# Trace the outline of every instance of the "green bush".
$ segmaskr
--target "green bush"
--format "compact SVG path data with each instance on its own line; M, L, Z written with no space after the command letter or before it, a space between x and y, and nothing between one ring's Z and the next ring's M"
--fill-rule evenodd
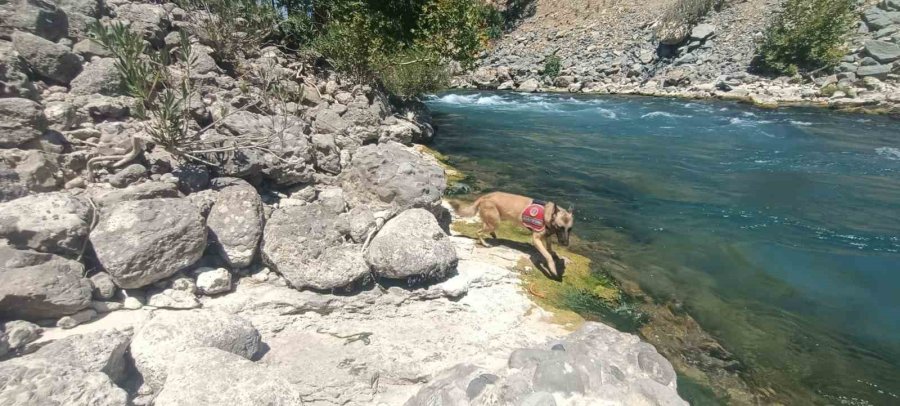
M561 60L557 55L552 55L546 58L543 70L543 74L551 78L555 78L559 75L561 68Z
M767 30L764 40L759 49L755 65L761 70L774 73L792 75L802 71L810 71L832 67L837 64L846 51L845 42L856 21L855 0L787 0L781 12Z
M200 38L201 42L213 48L215 58L219 64L230 70L236 69L243 57L245 52L258 50L265 41L277 33L278 15L270 2L253 0L181 0L177 3L187 11L196 35Z
M378 75L385 88L391 93L403 99L408 99L424 93L436 92L447 87L450 76L448 71L438 56L420 49L411 48L400 52L384 60L379 64Z

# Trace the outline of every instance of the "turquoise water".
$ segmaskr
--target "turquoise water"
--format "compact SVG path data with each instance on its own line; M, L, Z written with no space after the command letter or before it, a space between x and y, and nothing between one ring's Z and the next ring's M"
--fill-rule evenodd
M584 97L506 93L449 93L429 99L438 133L433 148L450 156L454 164L486 185L485 190L504 190L577 205L575 233L588 240L611 241L631 269L625 276L659 299L680 302L699 323L748 366L748 378L799 403L900 404L900 121L874 116L851 115L816 109L764 110L732 103L632 97Z

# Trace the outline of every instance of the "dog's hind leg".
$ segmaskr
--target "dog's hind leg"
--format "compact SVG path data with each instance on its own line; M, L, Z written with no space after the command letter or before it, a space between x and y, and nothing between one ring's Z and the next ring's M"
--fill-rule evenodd
M482 204L478 211L482 221L482 228L477 234L480 244L486 247L492 247L484 239L485 235L489 235L496 239L496 233L495 233L500 217L499 210L492 204Z

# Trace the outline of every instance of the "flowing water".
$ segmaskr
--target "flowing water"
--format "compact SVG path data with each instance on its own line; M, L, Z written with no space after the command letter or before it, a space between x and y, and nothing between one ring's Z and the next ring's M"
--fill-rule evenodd
M575 233L585 240L610 241L631 269L618 277L630 279L659 300L678 301L707 330L748 367L748 374L798 403L900 405L900 121L882 117L843 114L821 109L764 110L732 103L634 97L586 97L483 92L441 94L428 100L438 132L433 148L451 157L452 164L476 177L489 190L504 190L577 205Z

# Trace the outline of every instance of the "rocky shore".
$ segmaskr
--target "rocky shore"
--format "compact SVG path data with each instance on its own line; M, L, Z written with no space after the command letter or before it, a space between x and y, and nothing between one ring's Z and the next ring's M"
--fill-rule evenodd
M448 178L437 160L411 146L434 136L427 111L421 104L394 102L378 88L346 78L313 59L287 54L273 47L247 51L238 71L223 68L186 11L171 3L77 0L46 2L15 0L0 5L0 326L0 405L205 405L229 404L336 405L490 405L680 404L673 367L649 343L601 324L585 323L574 333L550 322L551 317L529 300L514 269L526 253L507 248L476 248L471 239L450 234L451 210L440 201ZM152 141L159 124L137 112L112 54L87 37L90 23L122 23L162 53L174 50L183 31L196 58L161 67L173 75L186 75L199 91L190 101L187 129L225 146L186 160ZM275 103L258 103L274 80L288 93ZM247 139L269 140L253 148L225 148Z
M753 0L725 2L721 9L712 11L697 25L662 30L658 25L669 1L655 1L613 6L592 6L583 2L558 2L535 1L534 14L526 18L514 29L499 39L482 55L477 69L454 79L453 87L528 92L543 91L600 94L623 94L691 98L708 98L743 101L766 107L798 105L900 115L900 3L893 0L860 2L858 28L847 45L848 52L833 72L822 71L808 76L773 77L755 73L752 67L756 49L765 29L779 8L779 0ZM553 78L544 72L547 61L554 57L559 58L561 71Z

